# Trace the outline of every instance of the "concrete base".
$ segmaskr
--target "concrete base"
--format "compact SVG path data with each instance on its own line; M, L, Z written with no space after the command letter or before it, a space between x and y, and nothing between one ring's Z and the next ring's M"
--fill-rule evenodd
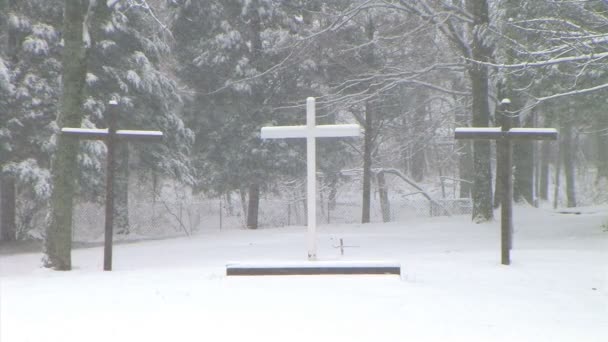
M280 262L274 263L268 262L250 263L229 263L226 267L226 276L267 276L290 275L384 275L388 274L393 275L401 275L401 268L399 262L387 261L365 261L361 262L355 261L309 261L305 262Z

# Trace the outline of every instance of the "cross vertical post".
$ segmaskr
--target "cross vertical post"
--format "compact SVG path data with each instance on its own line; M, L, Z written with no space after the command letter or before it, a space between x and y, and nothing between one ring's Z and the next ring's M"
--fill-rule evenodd
M112 268L112 251L113 229L114 195L114 181L113 183L115 168L115 142L117 114L118 104L115 100L111 100L108 104L108 108L106 112L107 117L108 131L107 139L105 139L107 151L106 170L106 188L105 209L104 242L104 270L109 272Z
M156 142L161 141L163 136L162 132L158 131L124 130L117 130L118 102L113 100L108 103L106 113L107 129L95 129L73 128L65 127L61 129L61 134L78 138L92 140L104 140L107 149L106 172L106 185L104 237L104 271L112 271L112 266L113 219L114 211L114 189L113 184L115 169L115 145L120 141L133 141Z
M316 237L316 139L313 134L316 124L316 112L315 99L312 97L308 97L306 103L306 124L308 132L306 139L307 141L307 210L308 242L308 259L316 259L316 252L317 248Z
M513 233L513 192L512 169L512 140L556 140L558 136L558 132L552 128L510 128L510 120L505 120L505 124L501 127L476 127L456 128L455 133L455 139L490 140L495 140L503 147L503 178L500 182L502 189L501 212L501 263L504 265L510 265L510 251L512 247ZM507 115L507 109L510 103L510 99L503 99L500 105L501 115Z
M507 133L511 128L511 119L508 115L507 111L510 103L510 99L503 99L499 107L500 111L499 115L504 115L502 128L503 136L498 142L502 147L503 151L502 156L502 163L507 175L501 181L503 187L502 191L501 208L501 263L505 265L510 265L510 251L512 247L513 222L512 218L513 204L513 188L512 165L512 144L511 139L505 138Z
M360 126L356 124L332 125L316 125L316 120L315 97L309 97L306 101L306 125L302 126L291 126L263 127L261 130L261 139L305 138L307 141L307 229L308 233L307 237L308 257L309 260L317 260L316 227L316 138L323 137L347 137L360 135Z

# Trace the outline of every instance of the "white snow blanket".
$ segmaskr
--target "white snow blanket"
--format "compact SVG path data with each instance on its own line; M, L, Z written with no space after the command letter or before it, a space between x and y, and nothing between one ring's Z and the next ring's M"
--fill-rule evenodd
M476 225L466 216L417 219L404 223L319 226L319 258L329 260L391 259L402 265L402 276L317 276L225 277L225 265L233 260L298 262L306 259L305 227L273 228L257 230L225 230L176 239L115 245L113 272L102 272L102 247L75 250L73 254L74 271L56 272L40 268L41 253L4 255L0 258L0 342L47 341L253 341L431 341L604 342L608 340L608 234L602 226L608 222L608 208L577 208L578 215L556 213L550 210L515 207L514 247L511 266L500 265L499 221ZM334 246L340 238L357 248L346 249L344 257Z

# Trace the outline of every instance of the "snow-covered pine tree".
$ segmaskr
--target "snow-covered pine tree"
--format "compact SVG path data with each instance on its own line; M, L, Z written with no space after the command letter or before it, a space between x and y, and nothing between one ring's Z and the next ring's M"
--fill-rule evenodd
M175 2L177 7L173 28L176 40L175 52L179 62L178 75L193 91L193 95L187 106L190 118L190 124L196 131L196 160L200 171L198 181L201 189L222 194L238 191L249 193L247 226L255 229L258 225L257 215L260 192L272 184L282 170L287 172L304 169L295 167L304 159L284 148L278 149L279 144L285 146L287 142L262 142L259 138L260 127L274 123L283 124L304 124L303 106L290 110L274 110L278 107L295 102L313 94L316 64L306 58L305 44L297 39L304 22L300 8L282 6L282 2L275 0L232 0L224 1L214 0L202 2L192 1Z
M129 164L142 173L158 173L162 177L175 179L187 184L192 184L192 172L189 162L189 152L193 139L193 134L184 124L180 116L181 100L176 82L162 66L167 63L169 48L164 38L168 35L163 23L159 22L152 7L145 2L100 1L96 3L89 24L90 47L87 80L87 95L84 108L88 115L89 125L106 127L104 115L107 102L112 98L118 99L121 105L120 116L118 122L119 127L131 129L153 129L163 131L165 136L164 144L159 145L121 144L118 149L117 160L115 211L115 227L118 234L129 234L128 205ZM104 149L89 148L90 161L99 157L94 155ZM81 182L85 184L93 184L99 189L98 182ZM129 158L134 153L137 158Z
M47 205L47 201L50 195L50 154L54 147L52 136L56 127L54 123L60 86L60 78L61 66L59 60L60 31L56 27L61 23L62 11L61 1L43 1L6 1L5 22L3 26L6 30L5 61L1 78L5 81L10 77L10 96L4 101L5 107L2 118L5 156L2 166L3 204L8 206L3 212L3 222L13 222L15 226L14 233L22 238L29 234L39 236L40 231L34 230Z
M14 181L6 176L3 171L5 165L9 160L11 148L10 139L10 133L7 127L9 117L8 113L10 100L13 94L13 89L7 57L8 38L0 41L0 240L13 240L16 238L14 209L15 197L10 191L14 190ZM0 37L5 35L8 36L8 16L7 14L8 4L6 0L0 0Z

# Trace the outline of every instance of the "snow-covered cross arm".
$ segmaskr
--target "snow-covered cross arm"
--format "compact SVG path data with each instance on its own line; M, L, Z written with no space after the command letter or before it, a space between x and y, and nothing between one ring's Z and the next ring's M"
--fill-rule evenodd
M306 138L310 136L313 138L328 137L345 137L358 136L360 133L360 126L356 124L344 124L342 125L320 125L315 127L311 130L306 126L289 126L267 127L263 127L261 131L261 137L264 139L293 138Z
M355 124L333 125L316 125L315 99L312 97L307 98L306 113L306 125L300 126L291 126L263 127L261 130L261 139L306 138L307 142L307 212L308 248L308 256L309 260L316 260L316 186L316 138L329 137L355 137L361 135L361 129L359 125Z
M162 141L163 133L159 131L139 130L117 130L115 133L117 140L139 141L146 142L153 142ZM109 129L98 129L76 128L65 127L60 130L63 135L76 136L82 139L91 140L101 140L106 139L109 135Z
M512 128L505 131L500 127L464 127L455 129L455 139L483 139L496 140L504 138L507 138L511 140L556 140L558 136L557 130L553 128Z

